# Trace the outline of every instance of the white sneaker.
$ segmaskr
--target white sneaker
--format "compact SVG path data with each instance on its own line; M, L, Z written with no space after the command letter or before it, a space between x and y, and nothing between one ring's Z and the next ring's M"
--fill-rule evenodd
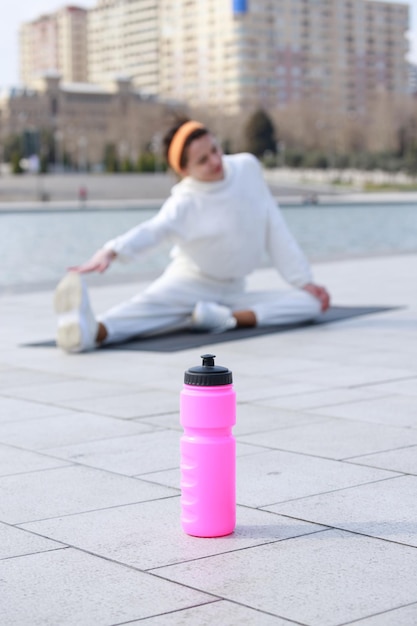
M227 307L211 302L203 301L199 301L196 305L192 313L191 324L192 329L199 331L206 331L214 333L220 333L235 328L237 324L236 320L233 316L231 310Z
M54 308L58 316L57 345L66 352L81 352L91 350L97 346L96 339L98 328L98 324L95 318L90 305L87 289L85 283L80 274L73 272L69 272L60 282L55 290L54 299Z

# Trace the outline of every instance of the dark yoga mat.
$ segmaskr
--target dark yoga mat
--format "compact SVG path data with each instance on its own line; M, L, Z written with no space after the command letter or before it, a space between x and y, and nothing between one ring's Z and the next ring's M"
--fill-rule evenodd
M228 331L219 334L201 333L186 331L179 331L165 334L155 335L151 337L135 338L123 343L109 345L102 348L108 350L166 352L173 352L206 346L229 341L234 341L254 337L285 332L313 326L341 321L360 316L375 314L393 310L399 307L376 306L372 307L341 307L333 306L325 313L319 316L316 320L308 322L259 328L241 328ZM54 339L40 342L24 344L25 347L56 347Z

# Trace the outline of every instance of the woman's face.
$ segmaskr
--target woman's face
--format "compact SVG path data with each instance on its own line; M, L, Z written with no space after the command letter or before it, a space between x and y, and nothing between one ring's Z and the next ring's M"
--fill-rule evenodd
M218 145L216 140L211 134L207 134L191 142L187 149L187 165L181 170L182 176L189 176L202 182L214 182L224 179L224 171L222 159L222 153L221 149Z

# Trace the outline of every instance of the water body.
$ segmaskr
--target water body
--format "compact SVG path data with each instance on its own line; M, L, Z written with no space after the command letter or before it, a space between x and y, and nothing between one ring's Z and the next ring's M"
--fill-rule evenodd
M0 292L33 288L50 287L60 279L68 266L84 261L106 241L155 215L155 210L106 210L54 211L50 209L46 212L5 213L0 215L0 245L1 253L0 276ZM311 262L325 261L362 256L413 253L417 252L417 204L367 204L296 206L282 208L287 223ZM115 263L107 274L108 280L127 279L146 279L154 277L162 271L169 258L170 245L162 245L144 255L135 263Z

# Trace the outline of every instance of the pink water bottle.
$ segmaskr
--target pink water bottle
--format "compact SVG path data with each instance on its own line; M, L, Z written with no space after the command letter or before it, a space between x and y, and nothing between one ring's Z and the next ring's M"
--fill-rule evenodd
M181 439L181 520L183 530L190 535L200 537L215 537L227 535L234 531L236 520L236 447L232 429L236 421L236 396L232 383L232 372L226 368L214 364L214 355L207 354L202 356L203 361L202 366L193 367L185 372L183 389L181 393L180 412L181 423L184 428L184 433Z

